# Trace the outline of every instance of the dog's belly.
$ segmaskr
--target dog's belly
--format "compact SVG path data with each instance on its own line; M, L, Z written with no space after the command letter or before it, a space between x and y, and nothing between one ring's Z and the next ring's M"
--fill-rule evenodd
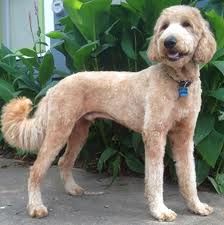
M115 120L114 118L109 115L105 113L97 112L90 112L86 114L85 113L84 118L89 121L93 121L98 118L105 119Z
M118 123L135 131L141 133L141 127L135 126L130 125L125 123L124 121L120 120L117 119L110 115L106 113L100 112L90 112L86 114L82 117L89 121L93 122L96 119L107 119L112 120Z

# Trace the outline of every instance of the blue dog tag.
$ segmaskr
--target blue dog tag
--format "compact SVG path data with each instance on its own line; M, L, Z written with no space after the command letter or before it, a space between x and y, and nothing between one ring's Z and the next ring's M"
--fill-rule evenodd
M179 97L184 97L188 96L188 87L179 87L178 91L179 93Z
M179 87L178 89L179 97L184 97L188 96L188 88L192 82L192 81L187 80L183 80L179 82Z

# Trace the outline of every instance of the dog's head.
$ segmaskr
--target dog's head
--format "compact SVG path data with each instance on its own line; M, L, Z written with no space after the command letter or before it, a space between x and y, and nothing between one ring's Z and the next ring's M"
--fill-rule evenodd
M216 50L216 43L212 33L211 33L209 29L208 24L201 15L199 10L195 8L188 6L173 6L164 10L157 21L154 30L154 34L152 38L149 46L148 53L149 58L153 61L157 61L162 62L169 65L173 67L181 67L187 63L192 60L197 63L207 63L212 57Z

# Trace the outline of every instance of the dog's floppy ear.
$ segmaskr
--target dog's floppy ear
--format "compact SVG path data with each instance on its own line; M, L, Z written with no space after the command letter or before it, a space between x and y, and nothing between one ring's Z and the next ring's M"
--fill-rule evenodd
M148 58L152 61L157 61L159 60L159 56L157 47L156 38L156 30L154 30L154 34L151 39L150 42L147 52Z
M210 61L214 54L216 50L216 42L213 35L209 29L209 24L205 21L203 21L203 29L202 33L201 38L198 43L198 45L196 49L194 54L193 59L196 63L207 63Z

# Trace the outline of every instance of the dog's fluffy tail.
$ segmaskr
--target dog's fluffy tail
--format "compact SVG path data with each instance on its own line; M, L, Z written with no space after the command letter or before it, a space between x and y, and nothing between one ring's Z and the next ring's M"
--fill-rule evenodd
M28 116L32 110L32 103L30 99L23 97L21 98L17 98L12 100L7 104L3 108L2 117L1 115L2 132L5 139L9 144L15 147L20 148L24 150L31 151L35 151L39 149L43 141L45 135L46 127L46 113L45 115L47 105L40 103L37 112L31 117Z

